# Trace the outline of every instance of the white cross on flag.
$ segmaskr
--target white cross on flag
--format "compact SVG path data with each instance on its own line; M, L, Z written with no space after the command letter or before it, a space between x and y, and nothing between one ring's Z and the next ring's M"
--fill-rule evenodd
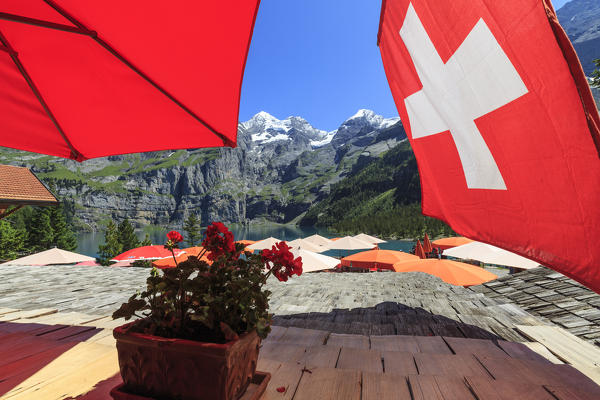
M446 221L458 233L517 253L563 273L600 293L600 286L600 119L580 64L566 35L558 23L550 0L452 0L383 0L378 40L389 84L418 162L421 177L423 213Z

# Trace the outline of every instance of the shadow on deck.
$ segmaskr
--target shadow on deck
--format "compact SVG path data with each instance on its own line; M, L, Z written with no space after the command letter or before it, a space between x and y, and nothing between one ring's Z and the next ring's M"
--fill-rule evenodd
M368 336L375 335L402 335L425 336L439 336L496 340L504 338L494 333L477 326L465 323L440 315L433 314L419 307L412 307L404 304L392 302L381 302L374 307L347 309L335 309L328 313L317 312L283 315L274 315L273 320L273 326L293 327L322 330L340 334L356 334Z

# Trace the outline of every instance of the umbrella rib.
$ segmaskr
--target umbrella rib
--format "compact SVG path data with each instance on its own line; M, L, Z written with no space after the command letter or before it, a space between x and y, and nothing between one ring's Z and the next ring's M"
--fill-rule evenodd
M0 19L5 20L22 23L35 26L58 30L73 33L92 36L96 34L94 32L83 29L79 27L75 27L66 25L33 18L12 14L8 13L0 12Z
M74 17L52 0L45 0L43 1L81 30L95 33L90 37L94 40L133 71L149 83L178 106L222 140L224 145L230 147L235 147L236 143L215 129L202 119L165 89L138 68L115 49L97 35L94 31L90 30Z
M76 160L81 161L84 159L83 155L78 151L74 147L68 138L52 112L51 111L40 92L18 57L18 54L11 46L4 35L0 31L0 43L8 49L8 53L26 82L53 123L59 132L61 136L71 151L71 157Z

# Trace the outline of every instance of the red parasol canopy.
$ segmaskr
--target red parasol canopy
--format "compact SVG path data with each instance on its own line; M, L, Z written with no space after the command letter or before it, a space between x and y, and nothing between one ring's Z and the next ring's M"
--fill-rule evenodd
M430 240L426 232L425 234L423 246L423 249L425 253L429 253L433 251L433 248Z
M233 6L227 2L202 1L152 2L107 0L99 2L72 0L2 0L0 7L0 145L19 149L80 160L109 155L180 148L227 146L235 147L241 83L259 0L240 1Z
M109 261L125 261L148 260L152 260L161 259L169 257L172 257L172 253L162 245L154 245L150 246L144 246L132 249L120 254L116 256ZM173 249L176 257L184 251L179 249Z
M426 255L424 250L419 240L417 240L415 251L415 255L422 259L426 259Z

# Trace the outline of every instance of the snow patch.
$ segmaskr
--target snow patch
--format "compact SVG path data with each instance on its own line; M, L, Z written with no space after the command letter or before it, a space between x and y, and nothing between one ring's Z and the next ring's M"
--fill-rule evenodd
M358 121L366 121L370 125L376 128L381 129L386 128L393 125L399 121L399 117L387 118L387 119L371 110L364 109L360 109L351 117L346 120L343 124L355 124L360 122Z
M395 118L390 118L384 119L381 125L381 128L387 128L399 122L401 118L397 117L393 117Z
M322 147L323 146L330 143L337 132L337 131L338 130L327 133L326 136L321 140L314 140L310 142L311 146L314 148Z

